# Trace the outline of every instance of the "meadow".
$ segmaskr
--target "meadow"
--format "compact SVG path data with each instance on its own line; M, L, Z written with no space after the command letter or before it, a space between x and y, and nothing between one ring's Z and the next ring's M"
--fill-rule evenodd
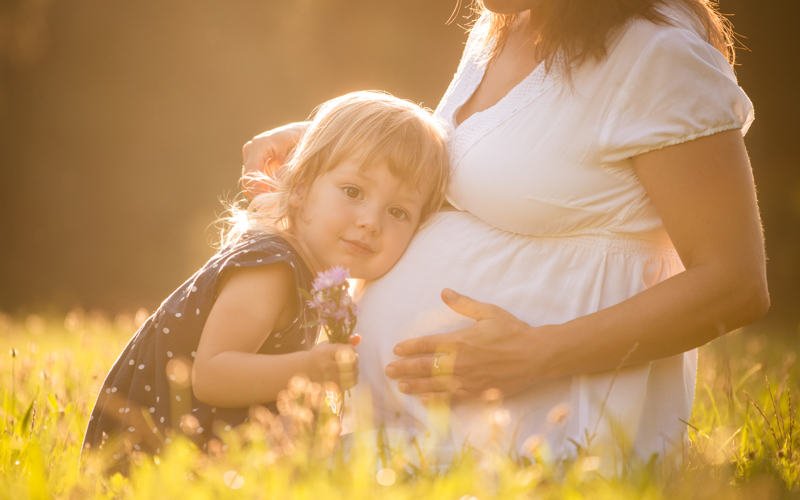
M317 398L309 404L310 384L300 381L284 395L281 418L256 410L249 426L229 432L206 453L199 452L188 440L176 439L161 458L140 457L129 476L103 474L98 456L79 463L81 441L96 394L108 369L146 312L110 320L101 314L73 311L65 318L34 316L16 318L0 313L0 371L3 395L0 443L0 499L222 498L385 499L429 498L463 500L498 498L528 499L573 498L623 499L710 498L762 499L800 498L800 425L795 418L800 401L800 371L796 365L798 337L745 330L729 334L701 348L693 414L688 424L690 444L682 469L667 474L657 461L626 465L616 477L605 478L598 473L598 458L581 453L567 461L555 462L542 455L532 463L501 452L477 454L466 450L460 459L444 470L421 457L416 465L405 461L390 449L378 450L352 442L343 454L337 419L307 409L326 405Z

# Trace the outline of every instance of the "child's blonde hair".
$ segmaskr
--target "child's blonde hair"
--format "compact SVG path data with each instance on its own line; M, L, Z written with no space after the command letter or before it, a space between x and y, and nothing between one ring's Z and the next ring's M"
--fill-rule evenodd
M420 225L440 208L444 200L449 173L449 160L444 129L428 111L412 103L383 93L362 91L344 95L326 102L315 110L312 121L285 164L272 176L260 172L245 175L241 180L251 191L258 190L246 209L234 205L222 231L221 242L223 246L235 241L246 231L255 231L289 234L294 211L289 202L290 196L302 188L308 191L319 178L348 158L358 158L363 167L369 167L381 161L385 162L391 173L405 184L430 192L420 215Z

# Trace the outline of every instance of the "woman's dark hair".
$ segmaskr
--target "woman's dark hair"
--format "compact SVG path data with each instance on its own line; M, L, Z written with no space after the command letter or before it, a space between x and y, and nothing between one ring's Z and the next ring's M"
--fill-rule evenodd
M733 66L735 61L734 36L730 21L717 11L717 2L711 0L550 0L542 9L542 22L537 47L548 72L555 68L563 71L569 80L572 70L591 59L600 60L606 57L608 38L633 18L642 18L657 24L668 25L672 22L664 13L663 7L672 7L687 11L695 16L707 33L707 41L724 55ZM493 13L486 10L481 0L475 0L476 11L489 17L484 33L480 33L484 41L484 47L491 45L487 58L491 59L502 51L517 15L506 15ZM563 58L557 56L563 54Z

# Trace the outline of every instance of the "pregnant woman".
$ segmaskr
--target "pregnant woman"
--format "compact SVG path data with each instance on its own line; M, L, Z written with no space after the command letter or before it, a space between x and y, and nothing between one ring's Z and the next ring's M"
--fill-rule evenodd
M761 317L768 307L763 241L752 174L742 137L753 119L752 105L737 83L730 64L733 55L729 27L706 0L484 0L457 73L435 113L450 126L452 177L447 196L453 208L440 213L417 234L399 263L380 279L368 284L361 300L360 334L361 389L371 391L378 423L413 430L428 427L426 406L437 400L451 401L450 444L484 446L490 433L481 396L487 389L498 389L508 413L495 421L518 451L529 436L540 434L556 455L574 452L577 445L609 456L608 444L642 458L681 450L693 401L698 346ZM244 146L245 170L272 169L288 153L305 126L294 124L260 135Z

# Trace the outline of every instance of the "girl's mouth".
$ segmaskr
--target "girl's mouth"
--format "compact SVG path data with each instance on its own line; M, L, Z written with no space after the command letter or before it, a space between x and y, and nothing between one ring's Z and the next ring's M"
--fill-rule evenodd
M360 255L368 255L376 252L368 243L357 240L343 240L347 247L353 252Z

